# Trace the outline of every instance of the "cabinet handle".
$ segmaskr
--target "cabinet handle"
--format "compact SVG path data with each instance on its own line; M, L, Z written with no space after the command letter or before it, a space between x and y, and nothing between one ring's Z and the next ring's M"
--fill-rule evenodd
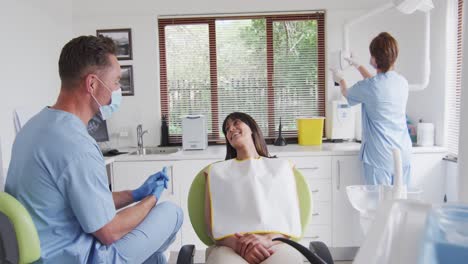
M319 239L321 237L319 236L313 236L309 238L313 239Z
M337 160L337 168L338 172L337 179L337 190L340 190L341 178L341 167L340 160Z
M173 165L170 166L171 176L171 183L172 181L171 188L171 194L174 195L174 182L173 169Z
M302 170L300 169L313 170L317 170L320 168L316 166L317 167L300 167L296 168L299 169Z
M310 192L314 193L318 193L320 191L317 189L313 190Z
M319 216L321 214L317 213L313 213L312 216Z

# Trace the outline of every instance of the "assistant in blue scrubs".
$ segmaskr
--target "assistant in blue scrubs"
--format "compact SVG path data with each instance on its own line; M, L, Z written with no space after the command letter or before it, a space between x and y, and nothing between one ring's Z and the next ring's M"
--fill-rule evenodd
M15 138L5 189L25 206L30 214L39 234L41 249L41 263L167 263L164 252L174 240L183 222L183 213L179 207L169 202L158 202L164 187L164 177L160 179L153 175L138 189L132 191L110 192L104 159L96 142L87 132L87 123L98 111L106 120L120 105L121 93L119 85L120 67L115 54L115 47L111 39L91 36L84 36L73 39L63 48L59 63L59 67L62 84L60 94L55 105L44 109L28 121ZM117 209L130 205L135 202L139 203L116 212Z
M393 184L394 170L392 150L396 148L400 150L402 161L404 182L408 184L410 180L411 166L410 166L412 146L406 123L406 107L408 96L408 83L406 79L394 70L394 64L398 55L398 45L396 41L390 34L383 32L373 39L369 48L371 55L371 65L376 69L377 73L374 77L361 65L352 58L347 59L350 63L355 66L365 79L358 82L348 89L341 73L335 70L333 72L335 82L340 84L342 93L347 99L351 106L358 104L362 104L362 143L360 153L360 157L363 163L363 168L365 183L373 185L380 184L389 185Z

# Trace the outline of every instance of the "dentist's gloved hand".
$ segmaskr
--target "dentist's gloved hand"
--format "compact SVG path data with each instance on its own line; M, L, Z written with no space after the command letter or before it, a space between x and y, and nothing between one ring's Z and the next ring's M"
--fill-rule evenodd
M152 193L156 198L158 202L162 193L163 193L164 189L167 189L167 182L170 180L161 179L156 182L156 185Z
M146 181L138 188L132 191L132 195L134 202L139 201L141 200L152 193L156 186L158 181L161 181L167 188L167 182L169 179L167 175L167 169L165 166L162 171L156 173L148 177Z
M362 65L361 64L358 60L354 55L354 54L351 53L350 57L346 57L344 58L348 63L356 68L358 68Z
M339 84L343 79L344 81L344 76L342 72L339 70L334 68L330 68L330 70L332 73L334 82Z

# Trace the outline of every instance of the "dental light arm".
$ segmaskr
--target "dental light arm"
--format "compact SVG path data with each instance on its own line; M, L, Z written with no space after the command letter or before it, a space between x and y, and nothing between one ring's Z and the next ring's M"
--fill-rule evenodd
M423 75L422 80L418 83L409 83L409 90L423 90L428 86L430 74L430 15L429 11L434 7L432 0L394 0L359 17L345 23L343 31L343 49L342 53L346 53L350 50L349 39L349 30L351 26L364 21L369 18L380 14L390 9L395 8L405 14L411 14L418 10L425 13L425 29L424 31L425 39L424 56L422 65L423 69Z

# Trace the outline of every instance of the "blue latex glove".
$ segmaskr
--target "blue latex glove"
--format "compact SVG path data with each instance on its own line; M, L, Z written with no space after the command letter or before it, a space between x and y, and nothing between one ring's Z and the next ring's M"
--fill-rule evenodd
M156 181L156 186L153 191L153 194L156 198L158 202L159 200L161 195L165 188L166 190L167 188L167 182L168 180L163 179Z
M165 166L162 171L156 173L148 177L148 179L138 188L132 191L132 196L134 201L139 201L143 199L145 197L153 193L158 181L161 181L166 187L167 189L167 182L169 179L167 175L167 169Z

